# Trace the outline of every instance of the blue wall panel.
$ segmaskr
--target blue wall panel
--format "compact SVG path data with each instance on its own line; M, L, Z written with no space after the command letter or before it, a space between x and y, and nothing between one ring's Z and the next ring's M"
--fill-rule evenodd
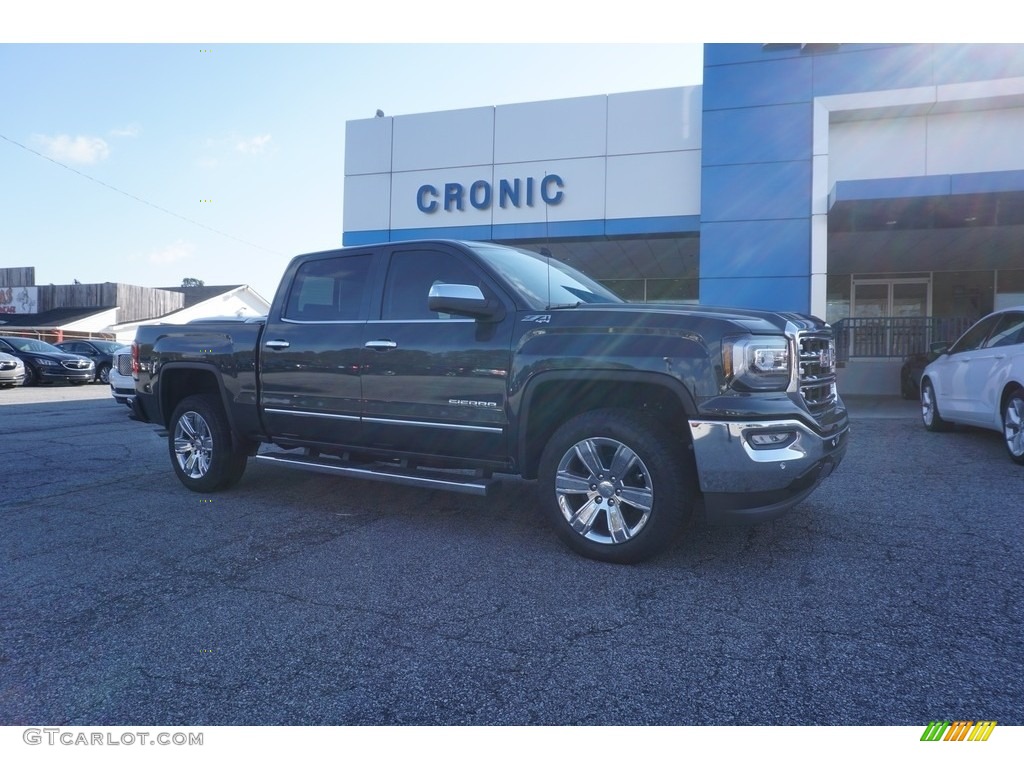
M812 81L812 61L810 57L802 57L716 67L705 70L703 94L703 107L705 111L741 107L781 104L807 100L810 96Z
M712 165L771 162L810 159L812 155L812 108L809 102L804 103L706 112L704 116L703 131L702 164L706 166Z
M762 43L733 43L729 44L704 44L704 59L705 77L709 67L750 62L760 62L800 56L799 44L776 46L766 50Z
M391 230L389 241L404 241L416 239L446 239L487 241L492 239L491 225L477 225L476 226L433 228L403 229Z
M759 222L743 222L723 224L705 224L701 237L701 250L700 271L701 278L781 277L806 276L810 274L809 254L810 236L810 223L808 219L794 219Z
M711 167L704 169L702 184L702 229L709 222L799 218L810 218L811 161L800 162Z
M808 277L763 278L743 277L728 279L708 279L701 277L699 301L704 305L716 305L780 311L807 312L809 304L810 282Z
M916 197L932 197L949 195L951 190L951 178L948 174L931 176L854 180L840 180L829 193L829 209L837 203L855 201L892 199Z
M965 194L1024 191L1024 171L1016 170L1014 171L1005 171L962 174L951 175L951 194Z
M368 230L366 231L347 231L343 233L342 246L355 246L368 245L389 242L391 233L387 230Z

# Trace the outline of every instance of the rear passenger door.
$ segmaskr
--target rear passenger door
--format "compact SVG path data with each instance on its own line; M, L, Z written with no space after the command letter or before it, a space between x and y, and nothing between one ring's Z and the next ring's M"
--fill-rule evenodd
M452 245L440 244L396 244L386 249L386 273L382 298L366 328L366 342L362 357L365 439L370 446L390 451L502 462L507 458L506 394L511 352L510 347L514 318L511 301L482 271L476 263ZM498 299L508 310L500 321L481 321L429 311L427 294L436 282L479 286L487 299Z
M977 425L997 428L1001 425L1000 400L1007 378L1006 370L1014 353L1024 334L1024 313L1009 311L1000 315L997 323L979 349L966 355L969 359L966 370L966 388L971 394L969 420Z
M309 258L295 271L284 306L273 308L262 338L260 356L261 405L266 429L277 441L340 446L357 445L361 437L360 417L361 405L360 358L362 354L366 322L377 261L377 253L369 248L365 251L335 251Z

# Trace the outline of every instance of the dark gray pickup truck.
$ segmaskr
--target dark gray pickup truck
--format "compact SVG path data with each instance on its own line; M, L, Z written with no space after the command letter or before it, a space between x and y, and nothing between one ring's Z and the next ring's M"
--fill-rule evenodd
M238 482L249 460L355 477L486 495L505 474L539 480L541 503L562 540L584 556L615 562L638 562L667 547L695 508L711 519L774 517L800 502L839 464L846 450L849 418L835 387L835 346L829 326L806 315L720 308L626 303L578 272L539 254L487 243L416 240L301 255L290 262L266 319L140 326L133 348L136 389L132 417L166 428L171 465L186 488L207 494Z

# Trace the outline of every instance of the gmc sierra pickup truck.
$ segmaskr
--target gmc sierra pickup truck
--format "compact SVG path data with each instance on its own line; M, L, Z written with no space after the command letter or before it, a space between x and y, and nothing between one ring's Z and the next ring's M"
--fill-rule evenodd
M133 348L136 389L132 417L165 429L171 465L186 488L208 494L239 482L250 456L260 463L486 495L505 474L538 480L541 504L561 539L584 556L612 562L639 562L668 546L694 509L712 521L725 518L765 519L780 514L801 501L839 464L846 450L849 417L835 387L835 349L830 327L815 318L799 314L692 306L629 304L581 273L547 256L495 244L438 240L354 247L294 257L285 273L267 317L254 321L216 321L140 327Z

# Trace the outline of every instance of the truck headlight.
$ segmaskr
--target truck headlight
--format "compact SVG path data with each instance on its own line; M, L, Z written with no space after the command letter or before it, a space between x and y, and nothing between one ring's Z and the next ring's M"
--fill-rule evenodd
M722 349L723 367L728 385L742 391L782 391L787 388L791 377L791 356L789 340L784 337L754 337L724 339Z

